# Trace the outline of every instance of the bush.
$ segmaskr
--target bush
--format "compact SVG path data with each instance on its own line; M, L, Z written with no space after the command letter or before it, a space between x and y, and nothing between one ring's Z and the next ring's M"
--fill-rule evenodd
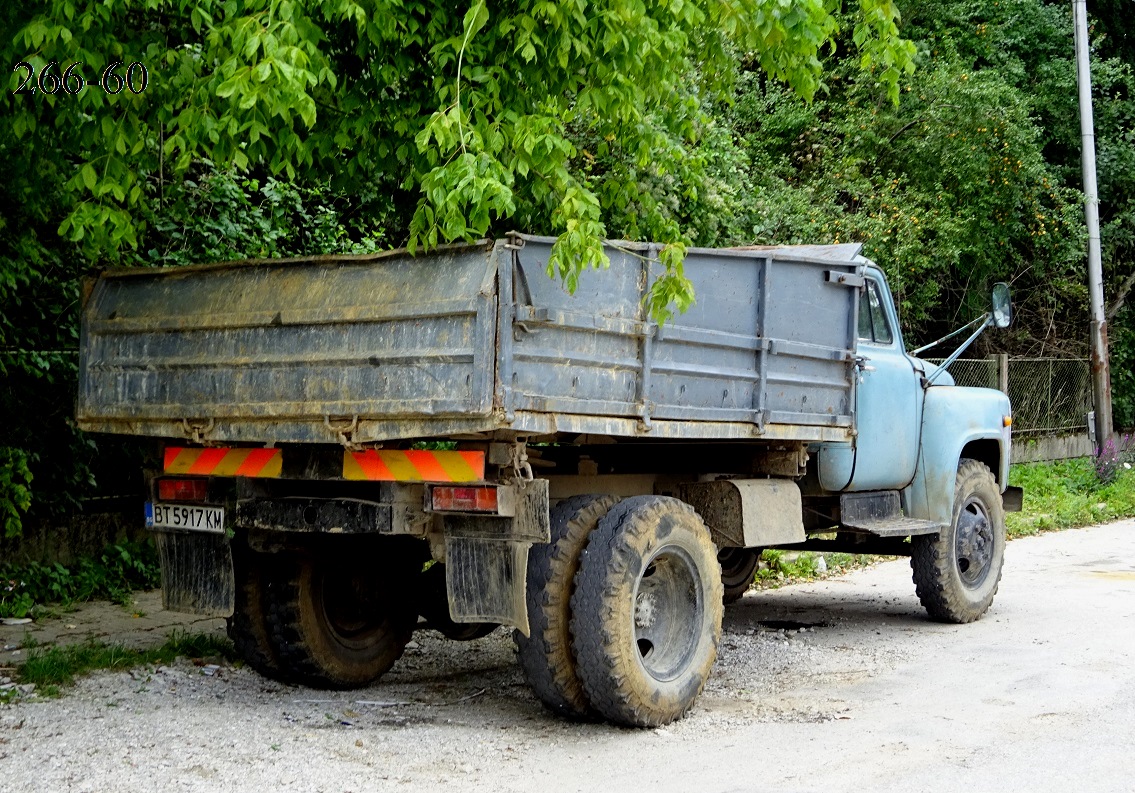
M8 564L0 565L0 617L25 617L36 608L55 603L66 605L75 602L104 598L123 605L129 601L132 591L152 589L160 585L160 571L156 549L151 542L128 542L108 545L99 556L82 558L69 567L59 563L45 564L34 562L19 566Z

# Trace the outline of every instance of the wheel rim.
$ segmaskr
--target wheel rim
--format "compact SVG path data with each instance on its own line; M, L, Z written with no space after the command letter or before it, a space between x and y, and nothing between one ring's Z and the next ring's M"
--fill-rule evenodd
M677 678L688 665L697 648L700 625L703 619L704 605L698 582L697 567L690 555L682 548L668 547L662 549L647 561L636 584L633 616L634 635L640 662L647 673L657 680L663 682Z
M963 583L970 588L977 588L984 582L991 569L994 552L994 540L992 527L985 504L979 498L970 498L963 506L958 517L955 541L955 555L958 572Z
M374 587L360 571L340 570L323 572L319 580L320 603L325 625L332 638L342 646L354 650L364 650L373 645L376 635L381 634L386 620L386 615L377 601L379 596Z

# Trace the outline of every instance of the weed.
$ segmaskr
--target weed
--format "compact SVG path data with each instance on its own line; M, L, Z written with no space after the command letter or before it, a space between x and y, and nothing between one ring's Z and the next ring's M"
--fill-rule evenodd
M119 670L148 665L170 664L179 656L194 659L220 657L232 660L236 657L231 643L224 639L204 634L192 634L174 631L160 647L142 650L127 648L122 645L91 641L87 643L33 650L26 661L16 672L21 683L34 683L42 696L58 695L59 687L73 684L75 677L100 669Z
M1013 465L1010 471L1010 484L1024 488L1023 512L1007 514L1007 528L1010 537L1034 535L1044 531L1079 527L1135 515L1135 469L1118 466L1110 483L1102 481L1094 458L1079 458L1055 462Z
M888 557L843 553L790 552L779 549L764 549L755 576L755 583L760 588L775 588L788 583L821 578L842 574L856 568L869 566Z
M1100 483L1106 485L1114 483L1122 470L1128 470L1132 468L1131 462L1132 452L1130 445L1131 436L1125 434L1118 444L1114 438L1108 438L1102 448L1097 448L1095 458L1095 470Z
M83 557L69 567L60 563L44 564L35 561L19 566L8 564L0 565L0 617L22 617L43 612L46 604L57 603L65 606L75 602L93 599L104 599L126 605L135 590L156 588L160 583L160 571L156 551L151 542L126 542L107 546L98 557Z

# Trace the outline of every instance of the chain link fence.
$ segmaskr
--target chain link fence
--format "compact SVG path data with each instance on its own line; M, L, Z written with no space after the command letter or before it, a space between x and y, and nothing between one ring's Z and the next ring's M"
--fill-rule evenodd
M983 359L958 359L947 369L958 386L988 387L1006 391L1013 406L1013 436L1065 435L1086 432L1088 427L1087 415L1092 409L1092 392L1090 362L1083 358L1007 358L996 356ZM944 359L926 359L936 365Z

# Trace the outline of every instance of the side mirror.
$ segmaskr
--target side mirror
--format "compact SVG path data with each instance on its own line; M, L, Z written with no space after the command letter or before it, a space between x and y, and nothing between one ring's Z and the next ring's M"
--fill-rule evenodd
M1009 326L1012 320L1012 306L1009 287L1005 282L999 282L994 285L992 292L992 324L999 328L1005 328Z

